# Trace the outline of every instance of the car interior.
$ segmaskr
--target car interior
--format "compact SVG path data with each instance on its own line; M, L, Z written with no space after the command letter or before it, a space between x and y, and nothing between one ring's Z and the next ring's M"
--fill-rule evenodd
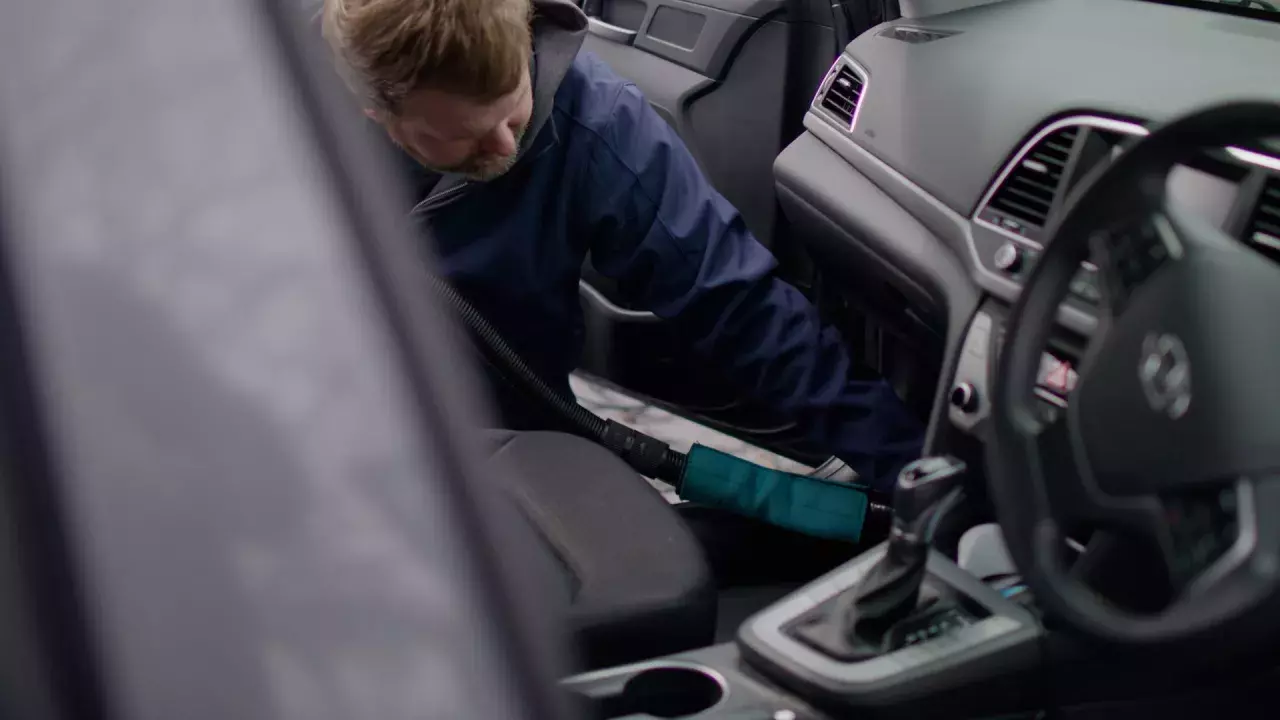
M865 372L890 374L900 392L927 418L933 393L914 390L931 387L937 379L918 375L937 368L943 339L928 332L904 332L917 325L895 300L895 289L863 287L853 313L847 297L821 289L813 260L780 207L771 168L779 153L804 130L802 122L815 90L848 40L897 14L897 3L878 0L716 0L587 0L581 4L590 21L584 49L600 56L618 73L641 89L657 112L676 129L716 188L739 209L752 233L778 257L780 275L805 290L840 317ZM817 468L829 458L800 434L791 420L747 399L690 353L685 344L651 314L629 304L610 279L595 271L588 258L580 286L587 336L582 371L699 422Z
M700 718L704 719L1274 717L1280 624L1280 412L1280 192L1280 10L1260 0L902 0L898 3L644 0L587 2L594 50L643 88L794 278L930 422L924 455L897 478L889 529L832 566L763 597L724 631L724 597L681 514L610 450L571 434L491 431L460 327L439 305L408 223L395 162L370 141L297 3L135 0L127 14L110 4L47 0L17 7L0 38L0 374L0 678L0 714L26 718ZM684 396L656 370L617 365L662 328L586 271L582 296L600 334L586 371L800 460L823 461L738 400Z

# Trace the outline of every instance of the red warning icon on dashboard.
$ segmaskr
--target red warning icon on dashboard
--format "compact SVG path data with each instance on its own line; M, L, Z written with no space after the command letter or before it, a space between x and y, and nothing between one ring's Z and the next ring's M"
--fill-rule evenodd
M1051 366L1048 373L1043 381L1043 386L1050 391L1060 395L1065 395L1071 392L1074 388L1079 377L1069 363L1055 360Z

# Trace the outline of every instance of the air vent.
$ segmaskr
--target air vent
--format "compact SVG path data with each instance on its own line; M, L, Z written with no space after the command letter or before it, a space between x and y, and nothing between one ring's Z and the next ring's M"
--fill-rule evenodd
M1280 176L1270 176L1265 183L1256 207L1246 229L1244 238L1247 243L1273 259L1280 260Z
M894 26L885 29L878 34L881 36L912 44L922 44L949 37L958 33L953 31L931 30L919 28L899 26Z
M1062 182L1075 140L1079 132L1079 126L1070 126L1053 132L1037 142L1029 151L1024 153L1001 182L987 204L987 209L998 214L1000 224L1012 230L1019 224L1043 229L1052 209Z
M846 64L842 64L823 97L821 106L830 113L838 120L852 129L855 114L866 83Z

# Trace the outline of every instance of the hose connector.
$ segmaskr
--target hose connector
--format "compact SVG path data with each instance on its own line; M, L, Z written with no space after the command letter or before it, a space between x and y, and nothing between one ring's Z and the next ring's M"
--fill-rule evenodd
M666 477L669 473L664 472L669 452L668 444L611 420L607 420L600 440L602 444L642 475L670 482L678 482L679 478Z

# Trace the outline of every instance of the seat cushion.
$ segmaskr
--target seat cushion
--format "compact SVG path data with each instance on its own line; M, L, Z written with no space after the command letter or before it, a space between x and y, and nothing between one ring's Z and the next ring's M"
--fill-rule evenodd
M583 662L591 668L620 664L712 644L715 632L716 590L699 542L674 510L652 486L612 453L591 442L571 435L547 432L493 433L490 461L503 480L502 486L534 528L561 570L563 595L568 605L568 615Z

